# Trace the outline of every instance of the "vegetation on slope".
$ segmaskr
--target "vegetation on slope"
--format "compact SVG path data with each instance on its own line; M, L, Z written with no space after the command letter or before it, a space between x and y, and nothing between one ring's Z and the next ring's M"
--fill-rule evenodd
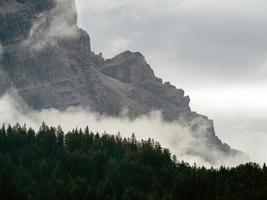
M207 169L203 167L190 166L183 162L177 162L168 149L162 148L159 143L155 142L151 139L138 141L133 137L127 139L112 135L93 133L87 128L83 131L75 129L65 135L60 127L56 128L50 127L43 124L38 132L19 125L12 127L3 127L0 131L0 200L10 199L47 199L63 199L130 200L140 200L144 199L153 200L206 199L216 200L225 199L229 200L248 199L267 199L267 171L266 164L262 167L254 163L249 163L233 168Z

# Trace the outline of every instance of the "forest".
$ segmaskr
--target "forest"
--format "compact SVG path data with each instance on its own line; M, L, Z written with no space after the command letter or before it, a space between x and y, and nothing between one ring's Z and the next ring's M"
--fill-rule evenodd
M185 200L189 199L204 200L262 200L267 200L267 168L265 164L261 166L255 163L248 163L232 168L227 167L211 168L192 166L176 158L169 150L164 148L157 142L152 139L138 141L133 134L131 138L123 138L119 135L100 134L91 132L88 127L84 130L75 129L65 134L61 127L48 127L44 122L38 131L19 125L11 126L3 126L0 130L0 200L8 200L48 200L78 200L152 200Z

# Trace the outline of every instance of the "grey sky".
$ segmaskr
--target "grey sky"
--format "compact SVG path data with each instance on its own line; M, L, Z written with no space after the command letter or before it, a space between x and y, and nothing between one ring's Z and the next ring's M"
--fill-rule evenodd
M267 117L267 0L261 0L141 0L78 0L77 5L79 12L79 25L88 31L91 37L93 51L102 52L105 57L111 57L120 52L128 49L142 52L158 76L173 83L179 88L183 88L192 100L191 105L193 109L214 119L218 135L233 146L252 152L251 147L257 145L267 152L267 148L261 147L267 143L267 128L265 124ZM260 139L256 141L250 139L256 136Z
M177 79L184 83L184 75L178 75L182 72L188 73L192 72L203 78L207 76L216 80L220 77L220 80L237 81L248 80L252 81L256 78L266 77L261 70L263 70L261 65L266 61L267 43L267 2L260 0L253 1L245 0L227 1L209 0L190 0L186 1L182 0L139 0L135 1L131 0L79 0L78 6L80 11L80 24L88 30L92 38L92 47L97 51L102 51L108 58L119 52L127 48L143 52L152 63L156 73L161 75L166 65L175 72Z

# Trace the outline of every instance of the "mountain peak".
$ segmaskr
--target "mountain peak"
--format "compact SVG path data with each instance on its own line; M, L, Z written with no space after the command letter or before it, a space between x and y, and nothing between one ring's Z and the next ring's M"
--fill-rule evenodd
M129 50L127 50L125 51L121 53L120 53L111 59L118 59L130 57L135 57L141 59L145 59L145 57L139 52L133 52Z
M101 72L108 76L118 80L125 83L138 83L152 79L156 78L152 69L148 64L145 59L145 58L141 53L137 52L125 51L110 59L106 60L106 61L102 67Z
M147 115L153 111L161 111L163 118L166 122L180 121L190 128L194 125L192 130L197 138L204 137L203 143L208 146L211 150L216 149L224 154L231 155L231 150L226 150L225 146L215 135L213 125L209 119L191 111L189 104L190 98L184 95L184 91L173 86L169 82L163 83L161 79L157 78L142 54L138 52L126 51L110 59L105 60L101 55L96 55L91 51L89 34L77 27L77 14L74 0L2 0L0 4L0 43L3 47L3 55L0 61L0 94L2 95L11 88L15 88L19 96L31 107L36 110L51 108L63 110L71 106L85 106L101 114L118 117L126 109L129 117L136 118L143 115ZM193 154L202 154L197 147L190 152ZM207 160L217 160L212 154L207 156Z

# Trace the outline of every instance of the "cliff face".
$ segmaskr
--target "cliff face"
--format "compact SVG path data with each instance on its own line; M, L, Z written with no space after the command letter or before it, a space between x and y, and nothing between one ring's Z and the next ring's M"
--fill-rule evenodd
M108 60L102 59L92 53L90 46L90 39L87 33L77 27L77 15L74 2L71 0L62 0L57 2L49 1L45 1L41 5L39 1L26 1L6 0L2 5L0 16L0 42L3 46L3 53L1 65L2 77L8 77L9 81L5 81L5 84L0 86L2 92L8 89L7 85L15 87L26 102L35 109L52 108L64 109L70 106L77 105L89 106L96 111L110 115L118 115L123 109L127 109L132 117L146 113L152 110L162 110L165 118L171 120L175 119L183 112L190 111L189 104L189 97L184 97L184 92L175 88L169 84L163 84L161 80L155 77L152 69L146 62L144 56L139 53L125 52Z
M65 0L56 5L55 2L46 1L40 9L38 1L26 1L22 3L19 1L11 0L6 3L11 7L12 13L6 11L1 13L0 32L0 41L3 46L3 53L1 65L1 69L7 75L10 82L10 86L15 87L26 102L35 109L50 108L52 107L62 109L76 105L84 105L92 107L101 112L106 112L111 114L116 112L115 108L120 107L119 103L121 98L116 95L120 90L119 84L113 84L115 88L119 86L118 91L114 93L107 84L109 79L90 67L90 40L88 34L77 27L77 16L74 3L73 1ZM108 103L107 96L114 100L115 104L114 108ZM0 86L3 91L8 88L5 86Z
M191 124L194 120L206 124L204 131L196 122L192 128L196 132L208 136L207 145L212 149L218 149L225 154L231 154L235 153L229 147L221 142L215 135L212 121L206 117L190 111L189 97L184 95L184 91L173 86L169 83L163 83L161 79L157 78L142 54L128 51L122 53L111 59L106 60L100 55L95 55L91 50L89 37L86 32L78 28L75 4L73 0L48 0L44 1L36 0L2 0L0 4L0 43L3 47L0 63L0 93L2 94L12 87L16 89L21 97L34 109L52 108L65 109L70 106L87 106L97 112L108 115L117 116L126 108L130 117L136 117L154 110L161 110L165 120L169 121L183 119L183 123ZM195 155L199 152L190 152Z

